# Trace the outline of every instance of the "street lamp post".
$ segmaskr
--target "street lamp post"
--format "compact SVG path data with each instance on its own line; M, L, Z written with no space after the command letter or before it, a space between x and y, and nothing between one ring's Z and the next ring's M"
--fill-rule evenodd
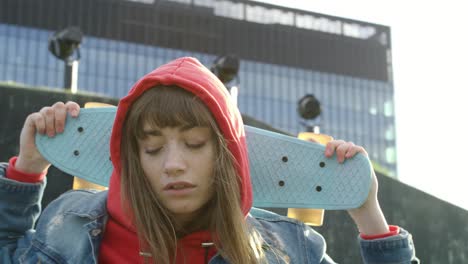
M65 90L71 91L73 93L77 93L78 81L78 67L80 58L80 54L79 47L81 43L83 38L83 34L78 27L69 27L57 32L49 38L49 44L48 48L51 53L57 58L65 62L64 81L64 86Z
M215 59L210 69L221 81L229 92L233 101L236 106L237 103L239 80L238 72L240 67L240 61L237 56L233 55L224 55L226 56L221 56ZM230 83L235 80L234 84Z

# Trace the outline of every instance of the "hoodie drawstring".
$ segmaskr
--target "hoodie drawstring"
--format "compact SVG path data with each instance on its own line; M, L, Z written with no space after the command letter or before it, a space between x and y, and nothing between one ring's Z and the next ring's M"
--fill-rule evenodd
M205 254L204 259L205 259L204 263L207 264L208 264L208 255L210 247L211 247L215 244L211 242L203 242L205 243L201 243L201 245L205 250Z
M148 259L153 256L152 255L152 254L148 252L144 252L140 251L139 254L142 258L143 257L144 264L148 264Z

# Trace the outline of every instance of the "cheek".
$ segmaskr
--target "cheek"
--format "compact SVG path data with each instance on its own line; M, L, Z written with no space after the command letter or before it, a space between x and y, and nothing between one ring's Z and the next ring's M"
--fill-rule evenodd
M146 177L149 182L150 186L154 193L159 197L160 191L162 190L163 186L161 183L160 179L156 173L152 170L148 171L144 171L145 175L143 176Z
M158 174L159 176L159 170L157 164L157 162L146 157L148 156L144 155L140 155L140 164L144 174L144 177L147 177L153 187L157 187L158 182L159 184L159 179Z
M206 178L210 185L210 188L214 188L213 185L215 178L215 155L213 151L210 156L205 162L205 164L206 164L204 173L206 176Z

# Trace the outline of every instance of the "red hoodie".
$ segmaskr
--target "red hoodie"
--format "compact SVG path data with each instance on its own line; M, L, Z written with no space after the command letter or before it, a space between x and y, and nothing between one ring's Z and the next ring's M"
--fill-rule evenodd
M186 57L175 60L156 69L139 80L130 91L119 103L115 121L112 131L110 147L114 170L110 182L107 206L109 218L100 251L99 258L99 263L133 263L142 262L143 258L139 255L140 247L136 234L135 228L121 206L120 171L120 145L123 123L131 105L135 101L147 90L157 85L174 85L182 88L198 96L212 112L221 131L227 140L229 149L237 160L237 170L241 178L241 203L244 214L248 213L252 205L252 192L245 136L241 116L236 106L232 104L226 89L217 77L213 74L196 59ZM208 231L192 233L178 241L178 249L182 249L187 263L204 263L206 259L210 259L216 252L214 247L203 248L202 243L212 241ZM177 263L184 263L184 258L177 259Z

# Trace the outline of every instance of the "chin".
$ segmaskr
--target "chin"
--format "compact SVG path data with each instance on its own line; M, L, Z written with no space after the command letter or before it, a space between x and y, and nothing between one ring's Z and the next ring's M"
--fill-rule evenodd
M177 215L190 215L196 213L200 207L196 207L198 206L183 204L185 205L175 205L167 206L167 208L172 214Z

